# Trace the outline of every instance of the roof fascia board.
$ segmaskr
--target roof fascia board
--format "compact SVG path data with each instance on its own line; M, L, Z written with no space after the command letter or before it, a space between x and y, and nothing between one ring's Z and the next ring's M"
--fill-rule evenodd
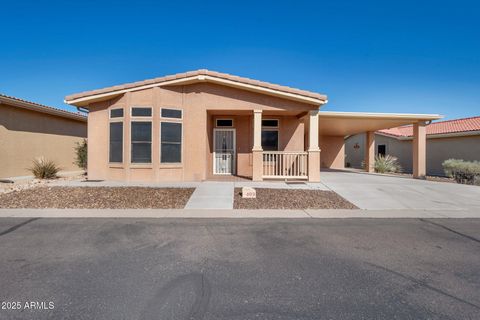
M324 111L320 111L319 114L320 117L343 118L355 118L362 119L367 118L372 119L386 119L384 120L393 119L409 119L417 121L426 120L434 120L443 118L443 116L438 114L419 114L397 113L374 113L352 112L346 112Z
M88 105L88 101L103 99L107 99L124 93L142 90L157 87L187 84L197 82L208 82L221 84L232 87L241 88L245 90L263 93L274 96L286 98L288 99L320 106L328 102L327 100L323 100L277 90L229 80L224 79L207 75L199 75L180 79L169 80L162 82L124 89L117 90L69 100L65 100L65 103L82 106Z
M10 105L37 112L48 114L80 121L87 122L87 117L85 116L79 115L65 111L54 109L47 106L43 107L26 101L19 101L15 99L11 99L7 97L0 97L0 102L1 102L7 105Z

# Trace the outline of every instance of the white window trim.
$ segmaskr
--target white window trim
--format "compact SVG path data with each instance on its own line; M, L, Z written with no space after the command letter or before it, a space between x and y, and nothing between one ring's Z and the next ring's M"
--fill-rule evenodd
M131 106L130 109L130 118L135 119L149 119L153 117L153 108L150 106ZM149 116L133 116L133 109L135 108L141 108L150 109L151 111L151 115Z
M280 124L279 123L279 119L273 118L263 118L262 121L262 129L278 129ZM277 125L275 126L263 126L263 121L276 121L277 123Z
M236 127L234 125L234 119L232 118L225 118L219 117L221 118L215 118L215 127L218 128L232 128ZM228 120L232 121L232 125L230 126L219 126L218 124L218 120Z
M163 120L161 122L160 120L159 133L159 159L160 165L165 167L174 166L179 166L183 165L184 157L184 127L183 122L179 121ZM181 124L181 149L180 162L162 162L161 158L162 148L162 138L161 134L162 134L161 128L163 123L177 123ZM173 118L175 120L179 120L181 119Z
M109 119L112 121L121 120L122 120L122 122L125 117L125 111L124 107L111 107L108 112L109 114ZM112 118L111 116L111 112L112 110L116 110L118 109L122 109L123 111L123 116L121 117L116 117Z
M152 165L153 161L153 146L154 138L153 140L154 134L154 128L153 130L154 125L152 120L151 117L135 117L130 120L130 134L129 138L130 148L130 165L135 166L147 166ZM132 159L132 150L133 152L132 143L132 123L134 122L150 122L151 124L151 152L150 157L151 155L151 161L149 162L133 162Z
M276 118L263 118L262 121L265 120L274 120L277 122L277 126L263 126L262 124L261 131L276 131L277 133L277 140L278 138L277 145L277 151L280 151L280 149L281 133L279 129L280 125L280 120ZM263 146L262 147L263 149Z
M125 141L124 137L125 129L125 124L122 119L124 118L114 118L109 122L108 139L109 144L108 149L108 164L114 166L123 165L125 161ZM122 123L122 161L120 162L111 162L110 159L111 150L110 149L110 123ZM115 121L115 120L119 120L120 121Z
M160 110L160 118L162 119L176 121L182 121L183 119L183 109L171 107L161 107ZM181 112L181 117L179 118L163 117L162 115L162 111L163 109L172 110L176 110ZM183 130L183 125L182 128Z

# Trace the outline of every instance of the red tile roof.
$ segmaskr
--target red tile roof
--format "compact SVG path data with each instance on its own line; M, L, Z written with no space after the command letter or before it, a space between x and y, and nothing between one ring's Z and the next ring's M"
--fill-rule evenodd
M192 71L146 80L109 87L70 95L65 97L65 100L73 100L98 94L108 93L118 91L118 90L129 89L146 85L159 84L167 81L186 78L203 75L223 79L240 83L247 84L283 92L290 93L312 98L323 100L327 99L326 95L290 87L270 83L232 75L204 69L199 69L201 70Z
M426 127L427 135L431 135L444 134L465 132L476 131L480 131L480 116L466 118L450 120L436 122L432 123ZM398 137L409 137L413 136L413 128L412 124L407 126L396 127L394 128L380 130L376 132Z
M58 108L48 106L15 97L6 95L0 93L0 102L8 105L11 104L21 107L40 112L45 113L54 114L58 116L85 121L87 121L87 117L83 113L77 112L72 112Z

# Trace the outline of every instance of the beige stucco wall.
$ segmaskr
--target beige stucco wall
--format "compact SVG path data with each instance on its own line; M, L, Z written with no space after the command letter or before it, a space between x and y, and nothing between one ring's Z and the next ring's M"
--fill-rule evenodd
M0 178L23 176L27 176L31 175L28 169L32 164L33 159L43 156L54 161L61 167L63 171L76 171L81 170L74 164L75 156L74 148L76 142L80 142L86 135L87 127L87 123L47 114L28 110L3 104L0 104Z
M480 134L473 136L462 136L446 138L432 138L427 136L426 153L426 169L428 175L444 175L442 164L445 160L452 158L461 159L469 161L480 160ZM384 144L386 147L386 153L396 157L404 172L408 173L412 173L412 140L399 140L395 138L375 134L375 149L377 154L378 146ZM363 133L349 138L345 141L346 149L346 161L351 163L352 167L360 168L361 162L363 159L364 145L365 137ZM355 143L359 143L360 149L354 149L353 147Z
M345 160L345 142L343 136L322 136L322 134L319 138L319 145L321 150L320 157L321 167L335 169L343 169Z
M252 158L251 151L253 143L253 110L263 110L263 118L279 118L279 150L304 151L304 119L295 116L307 110L318 108L316 106L214 84L202 83L192 85L169 87L159 87L127 93L118 98L103 102L90 104L88 136L89 140L89 179L98 179L142 181L198 181L212 178L213 168L212 159L214 118L219 117L233 118L236 131L237 174L248 177L252 176ZM152 107L153 132L152 137L152 164L140 165L130 163L130 110L131 106L145 106ZM160 111L161 107L181 109L183 113L182 163L177 165L160 164ZM124 155L122 164L108 164L109 136L109 109L124 107Z

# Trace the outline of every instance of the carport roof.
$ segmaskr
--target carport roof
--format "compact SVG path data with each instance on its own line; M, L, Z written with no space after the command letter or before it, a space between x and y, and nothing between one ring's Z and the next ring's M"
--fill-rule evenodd
M339 136L347 136L370 131L374 131L422 122L435 120L443 118L438 114L419 114L397 113L378 113L356 112L343 112L321 111L319 113L319 129L320 135Z

